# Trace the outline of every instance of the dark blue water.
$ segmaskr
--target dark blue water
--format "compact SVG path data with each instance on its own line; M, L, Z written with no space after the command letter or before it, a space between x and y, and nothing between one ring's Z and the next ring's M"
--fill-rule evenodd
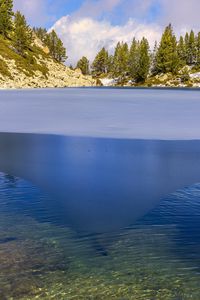
M44 206L46 195L29 183L21 179L0 173L0 283L1 299L43 299L194 299L198 300L200 295L199 291L200 261L200 236L199 232L200 218L200 184L179 191L162 200L156 208L129 228L107 234L80 236L70 228L59 224L58 218Z
M199 175L199 142L130 141L69 138L34 136L15 136L11 139L1 135L0 149L1 153L1 166L10 168L10 174L18 172L32 178L39 178L38 185L12 175L0 174L0 299L78 299L90 299L179 300L200 299L200 185L197 180ZM146 206L141 217L136 217L140 208ZM152 201L153 197L166 194L162 198ZM183 188L176 190L177 185ZM167 193L170 189L174 193Z
M49 194L49 198L43 205L58 215L58 219L81 234L103 233L110 232L129 226L146 214L158 204L161 199L181 188L189 186L200 181L200 141L175 141L153 140L116 139L83 137L73 137L49 135L0 133L0 170L12 175L26 179Z

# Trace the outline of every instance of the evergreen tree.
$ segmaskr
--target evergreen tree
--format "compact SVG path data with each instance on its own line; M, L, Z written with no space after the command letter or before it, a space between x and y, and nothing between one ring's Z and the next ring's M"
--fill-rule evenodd
M113 63L113 55L109 55L109 54L108 52L107 66L107 74L112 73Z
M65 61L67 58L66 54L66 50L64 46L62 41L61 40L57 35L55 31L56 30L52 30L51 32L47 34L45 39L44 41L47 46L48 46L50 53L50 54L53 58L59 62L65 62Z
M89 73L89 61L84 55L78 62L76 68L82 69L81 70L84 75L88 75Z
M196 60L196 64L199 69L200 67L200 31L197 35L196 42L197 55Z
M156 67L157 63L156 60L158 48L157 40L154 45L154 48L152 53L151 54L151 66L150 71L153 76L156 72Z
M162 36L160 44L157 52L156 59L156 73L167 73L169 72L176 73L179 67L179 60L177 50L177 43L176 38L173 32L173 30L171 24L169 24L166 28Z
M186 44L186 63L189 65L193 65L195 63L196 59L196 50L195 39L195 35L193 30L192 29L189 35L187 33L185 38Z
M120 70L121 73L124 73L124 75L127 75L128 69L129 52L129 48L127 43L122 43L121 46L121 55Z
M55 58L58 62L63 63L66 61L67 57L66 53L66 49L63 44L62 40L59 37L56 45L56 53Z
M186 65L187 55L185 42L183 37L181 35L177 46L177 50L179 58L180 67L182 67Z
M107 74L109 69L109 55L107 50L103 47L98 53L95 58L92 64L92 73L96 76L98 76L102 74Z
M138 64L136 72L135 77L136 82L145 82L149 73L150 66L150 62L149 45L148 40L145 38L143 38L140 43L138 54L139 52L138 59Z
M56 46L58 41L58 37L55 31L56 30L52 30L47 36L45 41L47 46L48 46L51 56L55 59L56 59Z
M13 11L13 0L0 0L0 35L1 33L4 37L8 37L9 33L12 29L13 25L12 22L12 18L14 14Z
M129 51L127 43L121 43L119 42L116 47L113 59L113 66L112 71L114 76L118 76L123 77L126 75L127 75L128 69Z
M40 27L36 28L38 27L33 27L33 31L40 40L45 43L45 41L47 37L47 29L45 28Z
M24 15L23 15L18 11L17 11L14 18L14 24L13 41L13 45L17 52L18 53L21 55L25 55L25 51L30 48L32 41L33 41L32 36L32 32L29 26L28 26Z
M112 74L115 76L119 76L120 72L120 67L121 57L120 52L121 44L122 43L118 42L115 48L113 59Z
M189 42L189 36L188 32L186 32L184 40L185 42L185 46L187 46Z
M135 79L138 67L139 59L139 42L134 38L131 45L129 53L128 64L128 73L130 77L134 80Z

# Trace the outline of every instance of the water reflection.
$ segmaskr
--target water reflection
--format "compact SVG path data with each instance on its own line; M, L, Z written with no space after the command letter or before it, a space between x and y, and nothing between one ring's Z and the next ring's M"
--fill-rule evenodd
M199 168L200 158L200 141L152 141L93 138L64 137L47 135L21 134L0 134L0 170L27 179L48 192L51 196L45 206L57 212L60 219L71 226L77 231L94 232L99 233L111 231L128 226L152 209L164 196L181 188L200 181L200 172Z

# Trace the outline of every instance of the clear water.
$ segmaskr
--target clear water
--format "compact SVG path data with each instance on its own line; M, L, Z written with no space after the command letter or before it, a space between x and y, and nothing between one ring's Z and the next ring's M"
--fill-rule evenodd
M82 299L138 299L145 300L149 299L178 300L200 299L200 291L199 287L200 277L200 185L197 184L179 191L162 200L156 208L130 227L107 234L80 235L71 228L59 222L59 216L55 214L44 205L49 197L27 181L1 173L0 180L0 299Z
M95 299L106 300L200 300L200 183L200 144L199 91L138 89L65 89L51 90L46 89L31 91L0 91L0 171L5 173L0 173L0 300L30 300L34 299L49 300Z

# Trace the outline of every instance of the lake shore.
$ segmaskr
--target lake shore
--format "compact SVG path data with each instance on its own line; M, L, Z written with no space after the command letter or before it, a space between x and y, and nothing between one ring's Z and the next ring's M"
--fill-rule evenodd
M180 72L176 75L174 75L170 73L155 75L157 76L149 76L145 82L143 83L137 83L128 77L121 78L101 77L97 80L104 86L112 87L115 86L132 87L136 87L169 88L200 88L200 72L194 72L188 73L187 77Z

